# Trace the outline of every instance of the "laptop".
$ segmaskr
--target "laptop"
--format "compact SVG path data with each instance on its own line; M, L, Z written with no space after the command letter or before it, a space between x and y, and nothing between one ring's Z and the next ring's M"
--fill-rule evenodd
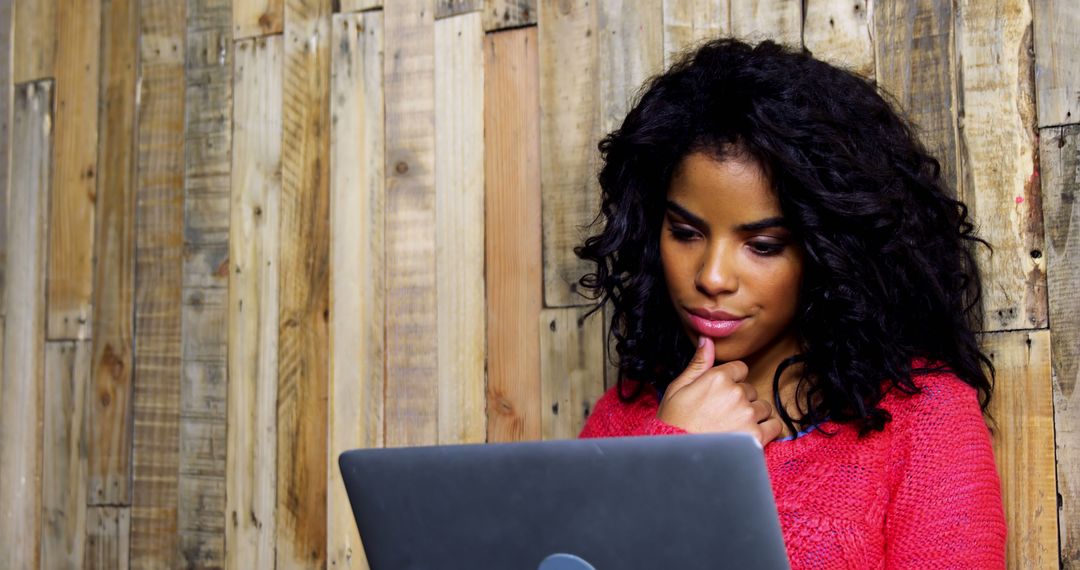
M552 570L693 568L785 569L789 567L763 454L751 436L742 434L711 434L354 450L340 454L339 465L370 566L374 570L415 569L503 569Z

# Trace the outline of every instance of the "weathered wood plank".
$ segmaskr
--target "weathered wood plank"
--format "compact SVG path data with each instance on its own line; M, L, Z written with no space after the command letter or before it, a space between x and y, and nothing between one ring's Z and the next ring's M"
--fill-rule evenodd
M87 532L84 567L87 570L123 570L129 568L130 532L130 509L125 507L88 507L86 527Z
M226 467L226 568L233 570L253 568L274 568L276 529L276 488L277 424L279 231L281 180L283 37L269 36L235 43L233 138L229 252L230 268L227 328L229 332Z
M1050 361L1050 333L1046 329L1035 331L1017 331L983 334L980 339L983 349L995 364L997 377L989 412L995 420L994 451L1001 478L1008 531L1007 568L1057 568L1057 551L1056 496L1054 465L1054 416Z
M56 91L55 160L50 207L47 295L47 339L88 339L92 330L91 315L93 245L95 234L95 214L98 140L99 53L102 9L101 0L57 0L57 31L55 61Z
M874 48L871 33L872 21L870 20L869 0L807 0L805 10L805 20L803 24L803 39L805 47L813 53L815 57L845 68L867 78L873 78L875 70Z
M730 21L732 34L742 39L754 42L769 39L797 48L802 47L803 0L733 0L730 5Z
M491 442L541 439L539 338L537 328L521 324L538 322L543 303L539 131L540 116L537 29L532 27L487 34L484 43L485 69L484 114L486 195L485 199L488 373L487 402L487 440Z
M42 493L43 522L42 533L42 568L53 569L69 568L74 569L82 568L84 561L84 548L87 535L87 453L87 433L85 429L86 392L90 377L91 351L90 340L70 342L48 342L45 346L45 388L43 442Z
M952 3L927 0L878 0L873 5L873 32L875 52L875 73L879 86L891 95L909 120L913 122L920 140L941 163L941 179L954 194L960 194L957 111L957 83L954 71L954 17Z
M282 33L284 28L284 0L233 0L232 16L233 30L233 36L236 40Z
M436 230L434 152L434 33L433 4L430 0L405 0L386 4L384 11L385 64L384 73L386 132L386 258L387 262L386 381L386 446L433 444L437 443L438 365L438 336L433 317L436 313Z
M537 0L485 0L483 10L483 26L486 31L494 31L502 29L527 26L536 24L538 12L537 7Z
M383 0L339 0L340 8L340 13L346 13L374 9L382 7Z
M134 168L135 146L136 76L138 17L136 0L107 0L103 5L102 20L101 89L102 95L99 123L95 253L93 300L93 365L90 381L88 412L88 504L130 504L133 347L135 210Z
M600 65L600 132L596 133L597 141L605 134L619 127L644 82L653 75L661 72L664 64L663 13L662 0L604 0L600 3L599 12L602 30L599 53ZM596 155L597 151L594 144L590 154ZM591 216L596 214L596 210L586 213ZM596 187L598 202L600 190ZM590 173L590 178L595 178L595 173Z
M179 503L178 522L180 562L184 567L221 568L225 563L226 414L228 329L227 325L228 247L230 212L230 162L232 119L232 8L230 0L194 0L188 1L185 67L184 261L183 282L180 424Z
M480 13L473 12L435 21L435 131L436 255L438 355L438 440L439 444L462 443L482 443L486 438L485 394L486 324L484 269L484 103L483 32Z
M358 569L367 568L361 541L337 464L337 457L348 449L382 447L384 414L385 243L384 236L385 201L383 88L383 16L379 11L360 14L338 14L333 19L331 70L331 268L331 366L329 416L328 561L329 568Z
M730 33L730 0L663 0L664 67L670 66L684 50L690 50L700 43Z
M1080 289L1076 285L1080 280L1080 206L1076 199L1080 192L1080 125L1070 127L1042 129L1039 144L1046 246L1045 255L1048 269L1049 319L1051 327L1052 360L1054 385L1055 438L1057 451L1058 516L1062 568L1080 568L1080 389L1080 314Z
M543 309L539 321L542 391L542 435L545 440L575 438L580 432L595 403L603 392L603 356L602 313L598 311L585 319L589 307L569 307L571 308Z
M134 567L170 568L179 564L177 517L178 510L181 377L181 319L183 243L184 102L185 4L164 0L143 0L140 4L140 75L137 128L135 315L135 371L133 393L132 511L131 516L130 561Z
M12 0L0 1L0 299L3 298L6 280L6 255L8 190L10 183L11 138L10 136L13 86L12 82L13 12ZM0 300L0 319L3 315L4 307Z
M56 22L57 0L11 0L13 8L14 30L14 39L12 52L13 74L13 83L20 83L54 77L54 66L56 47Z
M961 137L964 181L959 195L969 207L980 234L995 247L992 255L984 248L977 248L977 259L984 276L983 327L985 331L1047 327L1045 259L1035 253L1042 251L1044 242L1039 179L1035 163L1036 158L1034 92L1031 70L1031 12L1028 0L964 1L958 3L963 29L958 35L961 67L959 71L964 109Z
M285 8L282 179L280 218L279 335L278 388L277 570L323 567L326 563L327 399L329 368L329 160L329 59L331 0L287 0Z
M593 268L573 254L573 247L580 244L587 233L584 229L592 220L599 208L599 189L594 177L599 161L597 149L601 119L599 13L597 3L581 0L562 2L545 0L540 3L539 26L540 100L541 110L541 182L543 209L544 302L549 307L585 304L587 300L578 290L578 279Z
M1039 126L1070 124L1080 122L1080 68L1076 61L1076 55L1080 50L1080 36L1075 31L1080 28L1080 13L1074 0L1033 0L1035 56L1035 77Z
M435 19L441 19L464 14L481 11L484 6L484 0L436 0L435 9Z
M52 161L53 85L51 79L15 85L12 139L20 142L12 146L12 182L9 196L8 223L8 281L3 302L7 306L3 343L3 367L0 379L0 457L0 556L0 568L38 568L40 561L41 527L41 484L45 317L45 259L47 243L47 209Z

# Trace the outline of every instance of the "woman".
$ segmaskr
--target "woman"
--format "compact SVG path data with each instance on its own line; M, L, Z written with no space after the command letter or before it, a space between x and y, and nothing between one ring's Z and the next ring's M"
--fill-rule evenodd
M981 285L971 249L985 243L975 236L964 205L951 198L939 175L939 164L917 141L910 128L866 80L768 41L754 47L731 39L707 43L651 82L620 128L601 141L602 230L575 251L597 268L580 282L614 310L610 331L618 343L620 382L599 400L581 435L587 437L742 431L751 433L763 446L792 568L1004 568L1005 523L989 431L983 418L994 374L973 333Z

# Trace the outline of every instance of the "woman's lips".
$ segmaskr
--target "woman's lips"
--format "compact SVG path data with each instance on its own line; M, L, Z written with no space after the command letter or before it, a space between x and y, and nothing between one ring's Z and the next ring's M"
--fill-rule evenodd
M721 319L717 320L707 319L695 314L691 313L689 315L691 323L694 329L701 334L711 337L725 337L731 335L738 329L746 318Z

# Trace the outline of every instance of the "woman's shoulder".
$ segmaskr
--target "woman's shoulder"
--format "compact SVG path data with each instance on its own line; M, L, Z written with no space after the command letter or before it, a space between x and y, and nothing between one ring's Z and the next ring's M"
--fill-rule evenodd
M923 371L913 374L912 383L918 391L911 393L891 384L880 403L880 407L888 412L897 428L916 427L923 429L945 428L949 423L954 422L959 418L982 420L982 411L977 390L945 367L920 366L914 369Z

